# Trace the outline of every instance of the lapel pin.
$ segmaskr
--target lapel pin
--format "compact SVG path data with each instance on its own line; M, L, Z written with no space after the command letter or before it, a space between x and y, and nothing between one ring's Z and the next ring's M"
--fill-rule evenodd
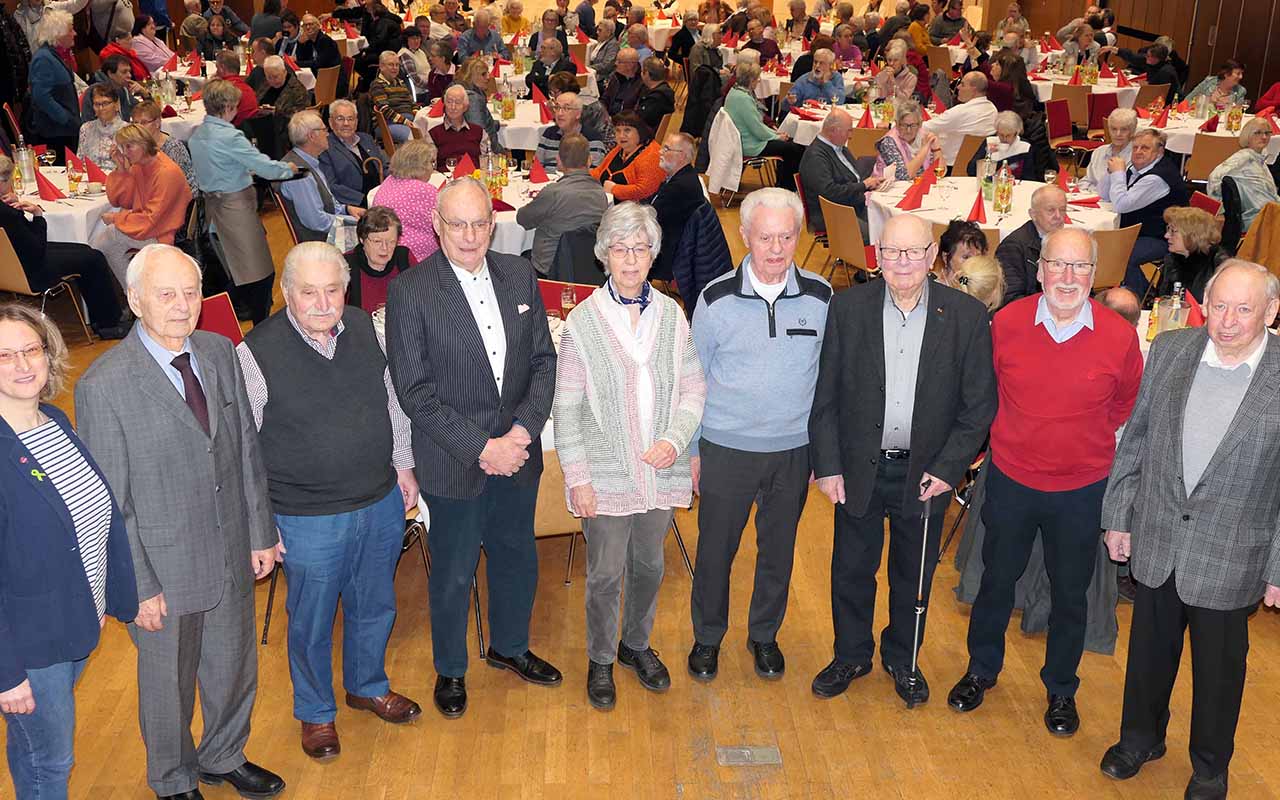
M26 456L22 456L21 458L20 456L20 464L24 464L28 463L28 459Z
M33 477L35 477L38 481L43 482L46 474L42 472L38 469L32 469L30 473Z

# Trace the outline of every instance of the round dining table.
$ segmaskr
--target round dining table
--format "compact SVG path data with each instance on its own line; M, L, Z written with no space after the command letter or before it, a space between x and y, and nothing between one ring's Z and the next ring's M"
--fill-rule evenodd
M195 130L205 120L206 114L202 100L192 101L189 110L181 100L171 107L177 112L177 116L162 118L161 123L162 130L173 138L183 141L189 141Z

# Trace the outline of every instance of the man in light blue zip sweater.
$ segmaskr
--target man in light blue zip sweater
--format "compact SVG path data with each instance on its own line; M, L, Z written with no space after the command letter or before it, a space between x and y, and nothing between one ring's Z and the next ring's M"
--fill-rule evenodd
M698 301L693 320L693 339L707 379L707 395L701 429L691 445L694 489L701 495L699 510L700 533L691 603L695 642L688 659L690 674L701 680L713 680L718 670L719 647L728 627L730 572L752 505L756 503L757 559L748 623L748 642L758 676L769 679L781 678L786 665L776 640L786 609L798 521L806 500L810 470L808 426L831 288L820 276L797 268L793 260L803 224L803 206L796 193L770 187L753 192L743 201L741 234L750 252L739 268L708 284Z

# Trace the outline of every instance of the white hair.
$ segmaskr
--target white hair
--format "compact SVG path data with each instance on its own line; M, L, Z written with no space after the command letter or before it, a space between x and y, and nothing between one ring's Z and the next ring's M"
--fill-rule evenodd
M266 58L263 63L263 68L264 72L282 73L286 73L286 65L282 57L275 55L271 55Z
M613 36L616 31L616 24L613 19L606 18L597 23L597 31L600 41L606 41Z
M652 257L656 259L661 247L661 229L657 221L657 215L655 207L634 202L625 202L613 206L605 212L598 227L594 251L596 258L608 268L608 248L621 240L642 232L649 241Z
M740 208L740 216L743 228L750 230L755 210L759 207L769 208L779 210L789 210L794 214L796 229L802 228L804 221L804 207L797 193L778 188L770 187L756 190L752 192L744 199Z
M348 286L350 278L350 268L342 252L330 243L319 241L298 243L290 250L285 259L281 276L281 289L288 291L295 285L295 274L298 267L311 263L320 263L338 266L343 287Z
M436 214L441 216L441 208L445 205L446 199L454 193L464 188L471 188L480 193L485 199L489 198L489 192L481 182L470 176L466 176L451 180L438 190L436 208ZM490 210L490 218L492 218L492 207L491 203L486 203Z
M884 54L887 60L892 60L905 59L907 48L906 43L898 39L893 39L884 47Z
M995 124L995 128L997 132L1007 132L1017 134L1023 133L1023 123L1021 117L1016 113L1012 111L1005 111L998 113Z
M704 45L709 46L713 45L714 36L720 32L720 26L708 23L703 25L700 34L700 40Z
M1264 280L1264 289L1268 302L1280 299L1280 278L1275 275L1264 265L1238 258L1230 258L1223 261L1217 268L1206 284L1203 295L1207 306L1212 288L1219 276L1229 269L1233 268L1262 275Z
M467 93L465 87L456 83L451 85L444 91L443 97L447 98L452 93L456 90L462 94L464 100L467 99Z
M325 125L318 112L307 109L294 113L288 123L288 135L291 143L295 148L303 145L312 131L317 130L325 130Z
M812 60L815 63L821 60L825 63L834 63L835 55L832 50L825 48L816 49L812 54Z
M1044 255L1049 249L1051 244L1055 239L1070 235L1083 236L1087 239L1090 249L1090 262L1096 265L1098 258L1098 244L1096 238L1091 231L1083 228L1065 227L1065 226L1051 232L1043 238L1041 250L1041 261L1045 260Z
M358 114L358 108L355 103L348 99L341 98L332 101L328 107L331 119L333 114L344 108L348 108L353 113Z
M175 255L195 269L198 277L202 277L201 266L196 260L180 249L171 245L156 243L145 246L136 253L127 266L126 277L126 290L131 291L138 290L144 280L146 271L155 255Z
M73 19L71 15L63 11L55 10L45 10L36 27L35 41L30 44L37 48L46 44L53 44L67 32L73 26Z
M1113 130L1126 129L1136 132L1138 115L1133 108L1117 108L1110 113L1107 118L1108 127Z
M895 11L897 15L907 15L911 8L911 3L907 0L898 0L895 6Z
M483 20L484 25L488 25L492 23L492 15L488 8L482 8L475 11L473 18L473 25L478 24Z

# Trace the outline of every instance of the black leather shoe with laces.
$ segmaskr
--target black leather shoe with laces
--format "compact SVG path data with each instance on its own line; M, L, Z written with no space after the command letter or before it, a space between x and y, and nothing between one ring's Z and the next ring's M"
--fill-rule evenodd
M811 688L814 695L823 698L833 698L845 692L853 680L868 674L871 670L871 663L854 664L834 659L813 679Z
M688 670L694 678L703 681L711 681L718 675L718 659L719 647L714 645L706 645L695 642L688 656Z
M610 710L614 708L616 701L616 689L613 677L613 664L600 664L589 660L587 683L587 694L590 704L595 708L601 710Z
M559 670L549 663L527 650L522 654L511 657L500 655L491 647L487 649L486 662L490 667L509 670L515 673L524 680L533 684L547 686L556 686L562 682L562 675Z
M969 712L974 710L982 704L986 691L996 686L996 678L985 678L968 672L951 690L948 697L948 705L953 709L959 712Z
M769 680L781 679L785 670L785 659L776 641L766 642L759 642L748 640L747 646L754 659L755 672L759 677Z
M1100 765L1101 770L1105 775L1118 780L1126 780L1135 776L1146 762L1156 760L1164 756L1166 752L1165 742L1161 742L1155 747L1145 751L1134 751L1126 749L1118 743L1109 748L1104 755Z
M1047 729L1054 736L1067 737L1073 736L1077 731L1080 723L1074 697L1055 695L1050 695L1047 709L1043 719Z
M918 666L913 676L909 665L899 667L884 663L884 670L893 678L897 694L911 707L924 704L928 701L930 695L928 683Z
M635 672L640 682L645 688L655 692L664 692L670 687L671 683L669 672L667 668L659 658L657 652L650 647L643 650L634 650L619 642L617 654L617 663Z

